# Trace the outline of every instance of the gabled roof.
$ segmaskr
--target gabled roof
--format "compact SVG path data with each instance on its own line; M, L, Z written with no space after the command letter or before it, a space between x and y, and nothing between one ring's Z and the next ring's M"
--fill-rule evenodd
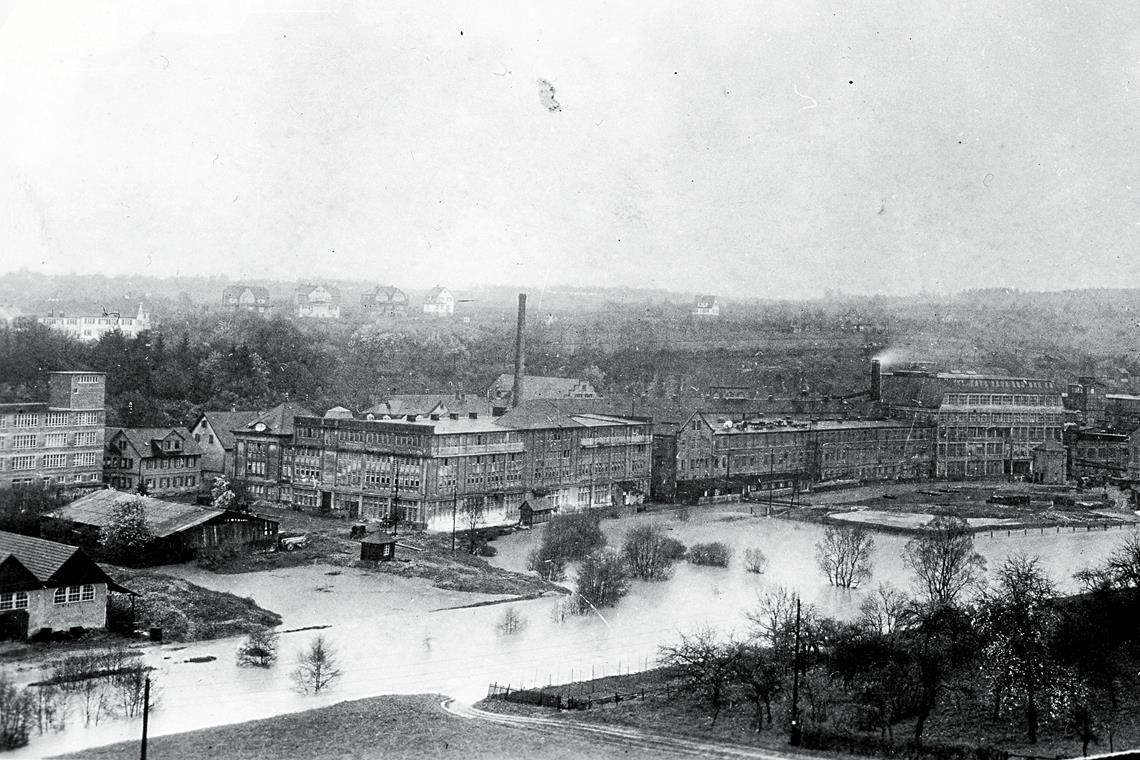
M75 554L80 551L77 547L0 530L0 558L13 556L41 582L47 581Z
M118 433L123 433L137 457L199 455L203 452L186 428L176 427L123 428L107 427L106 439L108 446ZM183 442L181 449L174 451L165 451L158 443L173 433L181 438Z
M596 412L592 399L536 399L523 402L494 421L504 428L523 429L575 428L617 425L647 424L649 420Z
M451 295L449 290L445 287L440 286L436 286L427 293L425 300L430 302L438 300L443 294Z
M472 394L465 394L459 397L452 393L441 393L432 394L399 394L390 396L382 402L365 410L365 414L371 413L377 416L404 417L410 414L426 416L434 413L438 414L457 413L464 415L473 411L481 415L491 415L491 406L487 401Z
M211 411L203 412L194 424L195 428L199 425L203 418L207 420L216 437L219 444L226 450L231 450L234 446L233 430L243 428L259 416L262 412L251 410L243 411Z
M294 419L299 416L304 417L316 416L309 410L301 405L294 402L284 402L258 415L239 429L234 427L233 432L240 434L258 432L286 436L292 436L294 431ZM256 429L261 425L265 425L263 430Z
M87 299L50 299L36 303L31 312L40 317L52 316L59 317L102 317L116 313L122 318L137 318L140 311L146 311L140 299L127 298Z
M269 297L269 291L266 287L260 286L252 286L241 284L237 284L226 287L223 291L223 300L227 300L231 298L237 299L246 289L250 290L252 295L257 299L263 299L267 300Z
M111 523L116 506L121 503L142 500L147 525L157 537L164 538L225 514L227 510L162 500L156 498L126 493L110 489L104 489L90 493L63 507L48 513L44 516L83 525L101 528Z
M319 289L323 289L330 295L330 302L335 304L340 302L340 290L334 286L319 284L299 284L295 290L295 298L298 303L306 303L311 297L314 292Z
M524 400L547 398L570 398L573 391L578 390L591 393L595 392L591 384L582 379L545 376L524 375L523 396ZM490 395L509 393L513 390L514 376L509 373L503 373L494 382L489 390Z
M371 299L380 303L389 303L399 297L401 301L406 302L407 298L406 294L401 290L394 286L377 286L376 288L363 294L362 298Z

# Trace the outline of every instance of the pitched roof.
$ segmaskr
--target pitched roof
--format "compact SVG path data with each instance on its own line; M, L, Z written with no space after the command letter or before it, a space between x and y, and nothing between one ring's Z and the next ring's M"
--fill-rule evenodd
M587 381L576 378L524 375L523 398L526 400L544 398L570 398L573 391L578 390L585 392L593 393L594 389ZM494 382L489 390L490 395L509 393L513 390L514 376L509 373L503 373Z
M445 293L450 295L450 291L446 287L436 286L428 292L424 299L427 301L434 301L440 298Z
M231 298L237 299L246 289L250 290L252 295L257 299L269 299L269 291L266 287L260 286L252 286L241 284L236 284L226 287L223 291L223 300L227 300Z
M363 294L361 299L370 299L379 303L390 303L397 299L397 295L400 301L406 303L408 298L403 291L394 286L377 286L376 288Z
M453 393L442 392L433 394L398 394L389 396L383 401L365 410L365 414L370 413L378 416L385 415L393 417L403 417L410 414L420 415L456 413L465 415L472 411L485 415L491 415L491 406L489 402L472 394L464 394L458 397Z
M128 298L109 298L96 300L66 299L50 299L39 302L33 306L32 312L38 316L73 317L100 317L118 312L121 318L136 318L141 310L145 311L141 300Z
M260 432L271 433L290 437L294 431L294 419L299 416L304 417L316 416L309 410L301 405L294 402L285 402L259 414L240 429L235 428L234 432L238 433L251 432ZM265 425L265 430L261 431L254 430L260 424Z
M12 555L41 582L45 582L59 570L79 549L73 546L0 530L0 560Z
M306 284L299 284L294 293L297 303L305 303L309 301L313 293L319 289L325 290L329 295L330 303L336 304L340 302L340 290L334 286L319 284Z
M259 416L262 412L250 410L242 411L211 411L203 412L195 423L195 428L203 418L207 420L219 443L226 450L233 449L234 443L233 430L243 428Z
M626 424L644 424L649 420L599 412L592 399L536 399L525 401L495 420L502 427L520 429L574 428Z
M107 427L106 441L109 445L113 437L122 431L125 436L138 457L198 455L202 454L201 448L186 429L181 427L163 427L133 428ZM182 447L175 451L165 451L155 442L167 438L172 432L177 434L183 441Z
M143 500L146 524L158 538L167 537L225 514L226 510L162 500L153 497L136 495L109 489L104 489L90 493L63 507L47 513L47 517L100 528L110 524L116 507L119 503Z

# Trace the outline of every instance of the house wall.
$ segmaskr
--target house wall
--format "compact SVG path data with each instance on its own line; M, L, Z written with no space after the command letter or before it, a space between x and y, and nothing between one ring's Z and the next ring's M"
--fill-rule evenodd
M228 455L207 418L202 418L191 432L202 451L201 466L203 478L209 483L215 477L223 476L227 472L226 465Z
M105 583L94 584L95 595L93 600L59 604L53 603L55 588L30 591L28 608L29 620L28 634L32 635L45 627L55 631L66 631L73 627L82 627L90 629L106 628L108 589Z
M266 433L242 432L235 434L235 445L233 455L233 477L245 485L248 495L254 498L278 502L288 499L288 489L283 491L282 480L285 473L285 448L289 437Z

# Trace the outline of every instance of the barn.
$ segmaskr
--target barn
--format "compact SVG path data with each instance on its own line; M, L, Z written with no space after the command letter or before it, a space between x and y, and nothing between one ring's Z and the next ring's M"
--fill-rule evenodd
M142 500L146 522L156 539L146 563L157 564L182 561L193 558L201 550L223 545L241 545L257 548L271 548L276 546L279 529L278 521L249 513L170 501L106 489L91 493L61 508L45 514L44 518L70 531L80 546L93 546L98 543L101 530L111 523L117 506L124 502Z

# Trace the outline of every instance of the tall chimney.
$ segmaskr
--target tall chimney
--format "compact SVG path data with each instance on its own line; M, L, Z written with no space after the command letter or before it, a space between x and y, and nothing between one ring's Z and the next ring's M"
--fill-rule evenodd
M514 380L512 396L512 408L517 407L523 400L525 367L525 337L524 339L526 316L526 294L521 292L518 296L518 304Z
M871 359L871 365L870 388L870 400L873 402L878 402L882 400L881 395L881 363L879 359Z

